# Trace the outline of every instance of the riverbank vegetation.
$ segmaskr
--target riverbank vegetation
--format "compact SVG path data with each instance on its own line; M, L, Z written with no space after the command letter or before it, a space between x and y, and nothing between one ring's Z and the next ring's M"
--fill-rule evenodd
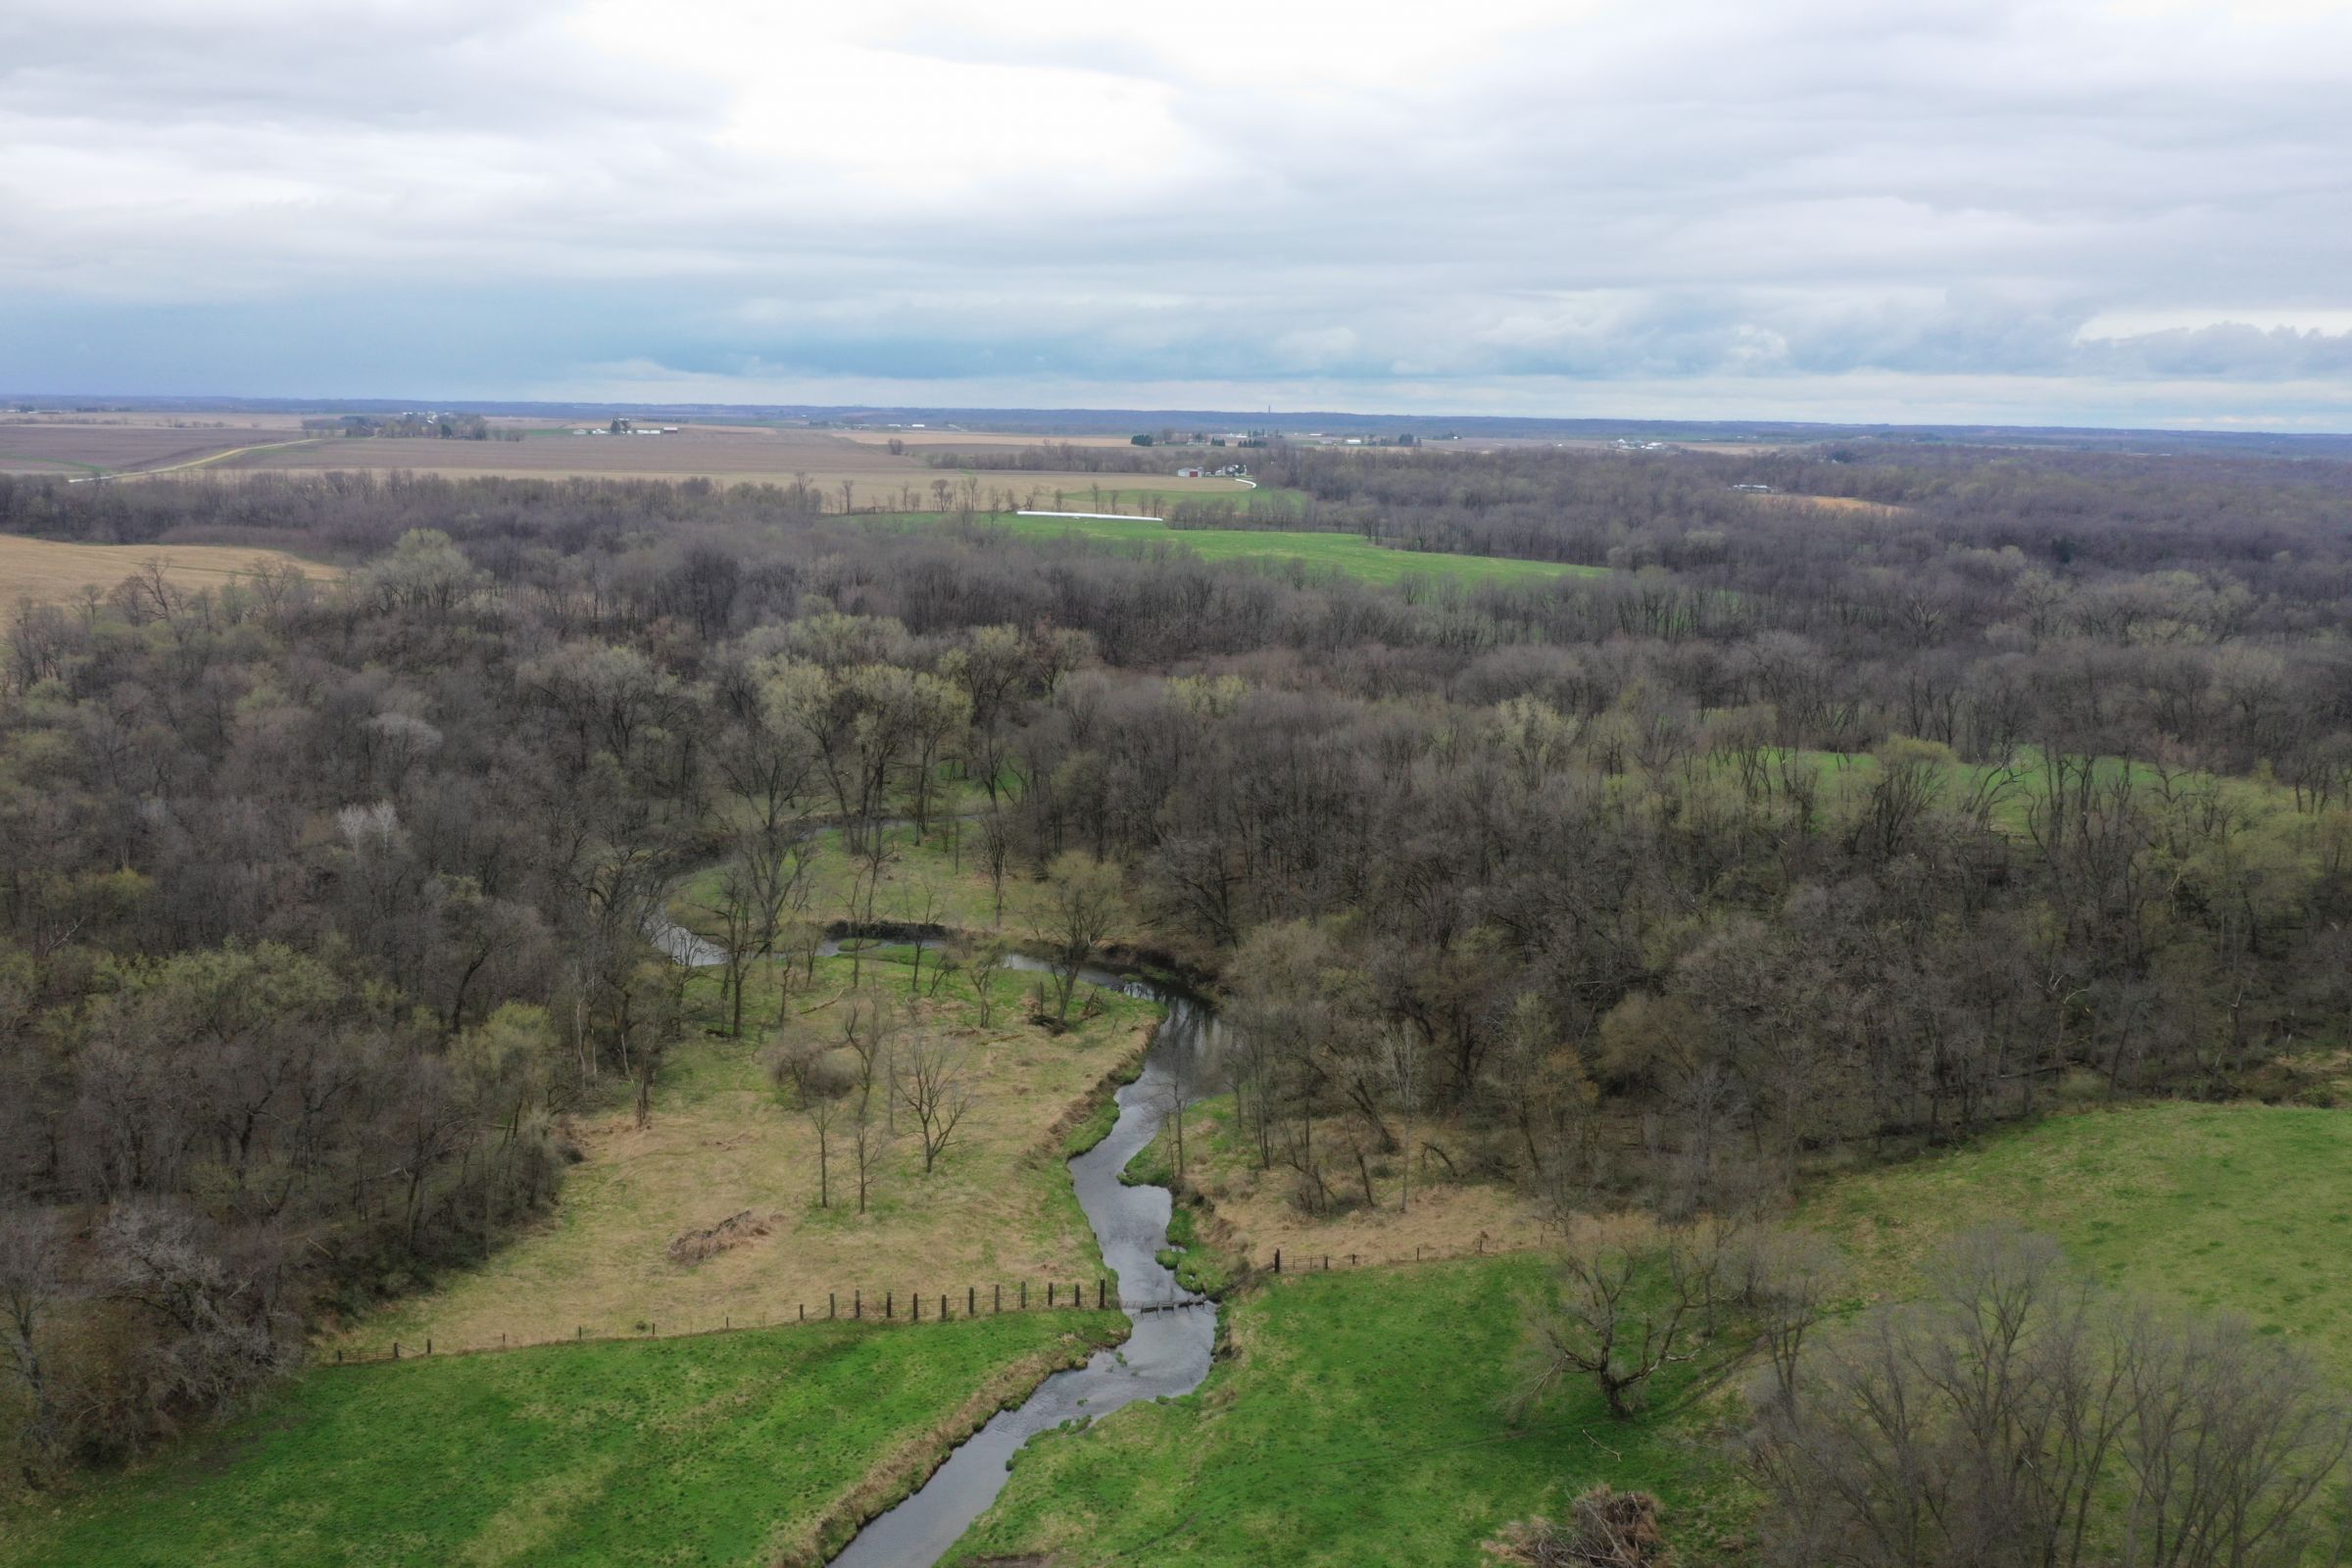
M0 1564L120 1568L201 1562L219 1568L441 1568L449 1563L812 1564L847 1540L856 1524L912 1487L958 1438L1060 1365L1076 1363L1126 1327L1115 1314L1039 1312L921 1327L831 1324L634 1343L595 1344L319 1371L268 1396L247 1416L69 1501L21 1511L0 1536Z
M1213 1568L1256 1562L1468 1561L1514 1519L1566 1517L1577 1494L1596 1484L1657 1495L1678 1562L1751 1561L1759 1510L1810 1497L1820 1475L1766 1452L1762 1471L1740 1458L1762 1410L1760 1443L1804 1440L1822 1459L1835 1433L1771 1429L1775 1363L1855 1387L1851 1355L1886 1326L1918 1335L1921 1365L1974 1351L1927 1349L1959 1302L1991 1319L1984 1292L2009 1289L2001 1310L2037 1313L2029 1328L2076 1322L2071 1353L2111 1359L2123 1350L2094 1337L2133 1323L2139 1378L2179 1401L2183 1443L2200 1430L2221 1391L2164 1371L2154 1335L2193 1332L2205 1355L2265 1346L2230 1399L2292 1397L2284 1430L2323 1441L2348 1402L2352 1317L2329 1282L2343 1225L2337 1181L2352 1121L2338 1110L2170 1103L2057 1115L1951 1152L1820 1179L1791 1217L1794 1233L1732 1232L1709 1277L1726 1306L1710 1328L1699 1294L1669 1359L1630 1393L1632 1419L1613 1416L1595 1380L1571 1367L1535 1403L1523 1403L1529 1303L1569 1298L1549 1252L1442 1263L1294 1269L1228 1299L1230 1350L1199 1393L1039 1443L1016 1463L1010 1486L950 1561L1043 1553L1071 1568L1116 1560L1145 1544L1165 1560ZM1630 1344L1673 1299L1657 1264L1655 1220L1635 1212L1584 1230L1570 1245L1578 1256L1639 1260L1619 1330ZM1772 1525L1789 1562L1837 1561L1784 1514ZM2127 1560L2115 1517L2100 1514L2084 1560ZM1780 1271L1776 1307L1758 1314L1739 1306L1741 1283ZM2041 1396L2014 1388L2003 1395L2023 1418ZM1902 1433L1873 1435L1881 1458L1897 1451ZM2111 1402L2100 1418L2121 1425L2140 1417ZM2326 1523L2325 1494L2296 1526ZM1924 1409L1937 1395L1926 1384L1908 1391Z
M331 584L271 571L211 591L138 581L88 605L11 608L0 677L0 1188L10 1485L59 1487L248 1405L331 1331L636 1200L573 1164L580 1149L734 1102L818 1141L811 1117L901 1105L841 1018L815 946L834 920L917 919L926 878L960 972L852 956L853 985L968 1008L975 1040L1018 1028L1026 1052L1092 1051L1079 965L1115 942L1212 980L1232 1030L1229 1198L1309 1230L1402 1221L1424 1177L1541 1217L1638 1208L1665 1220L1780 1211L1824 1177L1969 1145L2065 1106L2339 1095L2352 960L2352 566L2336 464L1862 444L1783 454L1268 453L1264 476L1305 498L1285 527L1399 560L1442 551L1597 570L1424 587L1027 537L966 518L891 531L817 513L804 487L339 477L99 486L0 478L0 531L88 543L270 546L353 568ZM965 1169L934 1073L868 1215ZM1044 955L1045 984L959 991L998 939ZM733 959L689 974L663 916L682 907ZM716 1279L763 1254L757 1240L700 1264ZM1750 482L1839 504L1757 503ZM732 1218L724 1201L660 1241Z
M1522 1297L1544 1286L1544 1261L1523 1257L1285 1277L1229 1307L1232 1354L1193 1396L1125 1409L1093 1428L1038 1439L1016 1461L1005 1493L946 1560L958 1565L1036 1554L1073 1565L1109 1562L1148 1550L1155 1560L1192 1565L1476 1562L1480 1543L1505 1520L1552 1508L1592 1479L1644 1489L1666 1498L1682 1539L1705 1539L1708 1518L1736 1519L1722 1460L1673 1437L1668 1416L1629 1427L1610 1421L1597 1395L1575 1387L1525 1421L1505 1417ZM1660 1411L1704 1411L1714 1395L1690 1378L1660 1390Z

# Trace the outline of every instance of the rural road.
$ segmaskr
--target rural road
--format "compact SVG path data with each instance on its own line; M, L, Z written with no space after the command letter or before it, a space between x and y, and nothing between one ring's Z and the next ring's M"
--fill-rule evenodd
M325 438L314 437L277 442L255 444L215 453L199 458L155 468L125 470L72 478L69 483L99 482L123 477L153 476L196 468L220 463L231 458L262 451L274 450L315 443Z

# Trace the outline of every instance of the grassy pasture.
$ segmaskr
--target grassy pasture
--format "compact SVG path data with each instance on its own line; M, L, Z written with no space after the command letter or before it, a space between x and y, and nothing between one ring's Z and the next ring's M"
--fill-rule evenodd
M2061 1116L1994 1132L1954 1152L1838 1178L1807 1198L1797 1221L1840 1240L1854 1255L1863 1287L1876 1294L1903 1294L1916 1262L1942 1234L2006 1220L2056 1236L2074 1258L2112 1283L2192 1308L2241 1314L2262 1334L2284 1336L2352 1378L2352 1296L2344 1260L2352 1253L2352 1200L2343 1177L2352 1167L2352 1113L2326 1108L2165 1102Z
M982 521L1022 538L1045 541L1075 540L1118 546L1140 554L1155 550L1183 551L1209 563L1245 562L1270 568L1342 575L1376 584L1393 585L1411 579L1448 579L1464 585L1541 583L1566 576L1603 575L1604 568L1517 560L1392 550L1351 534L1283 530L1178 528L1141 518L1066 518L989 514ZM922 526L940 519L904 516L879 520L895 526ZM1073 496L1067 504L1076 511L1089 508L1087 499Z
M1516 1428L1500 1415L1522 1296L1543 1286L1542 1260L1515 1258L1288 1277L1229 1307L1235 1357L1218 1363L1201 1389L1179 1399L1131 1406L1082 1433L1042 1437L1016 1460L1007 1490L946 1559L958 1565L1045 1556L1065 1568L1141 1559L1173 1565L1475 1563L1478 1544L1505 1521L1546 1508L1556 1516L1576 1492L1597 1480L1655 1491L1667 1501L1677 1541L1697 1544L1715 1534L1708 1522L1735 1499L1714 1454L1678 1435L1690 1418L1686 1388L1663 1389L1654 1417L1630 1426L1610 1421L1593 1393L1572 1387ZM1688 1548L1685 1561L1711 1560Z
M1236 1354L1193 1396L1125 1410L1087 1432L1043 1440L1018 1461L1007 1492L959 1545L951 1563L1041 1553L1069 1568L1151 1555L1156 1561L1227 1568L1271 1561L1337 1565L1476 1561L1476 1544L1502 1521L1561 1507L1592 1481L1658 1492L1681 1562L1735 1562L1751 1499L1722 1457L1723 1422L1738 1415L1726 1393L1668 1387L1638 1423L1612 1423L1580 1386L1516 1429L1498 1413L1520 1298L1544 1284L1541 1255L1502 1258L1290 1276L1228 1306ZM1902 1298L1917 1289L1917 1264L1942 1236L2003 1220L2054 1234L2074 1257L2117 1286L2198 1310L2235 1312L2352 1378L2352 1300L2343 1269L2352 1223L2341 1173L2352 1166L2352 1113L2245 1104L2162 1103L2061 1116L1996 1133L1952 1152L1826 1180L1807 1195L1793 1221L1837 1240L1853 1258L1857 1300Z
M311 1372L236 1424L173 1447L166 1458L50 1508L0 1522L0 1562L15 1568L443 1568L443 1564L736 1565L809 1562L905 1491L960 1436L1058 1365L1071 1364L1126 1326L1115 1314L1037 1312L917 1328L833 1324L638 1343L596 1344Z
M21 599L56 604L74 598L86 585L108 590L155 561L163 562L167 579L184 588L220 588L235 575L247 572L259 562L293 565L316 578L332 575L334 569L276 551L231 546L93 545L51 541L0 533L0 612L12 608Z
M383 1353L391 1343L470 1348L573 1336L625 1335L655 1323L663 1334L793 1318L802 1304L820 1315L829 1292L880 1301L883 1292L951 1294L959 1311L966 1289L1095 1280L1101 1256L1064 1173L1054 1124L1142 1048L1158 1014L1152 1004L1091 988L1099 1012L1058 1037L1025 1021L1017 975L998 976L999 1010L989 1030L974 1024L972 979L959 975L917 1004L923 1024L965 1051L975 1104L934 1171L924 1174L919 1144L904 1113L877 1166L867 1214L858 1214L847 1131L833 1130L831 1206L819 1208L815 1132L771 1091L758 1058L776 1011L766 972L754 971L743 1041L712 1038L703 1030L720 1022L717 975L706 970L689 981L693 1027L663 1068L647 1128L620 1105L576 1127L588 1157L572 1169L553 1217L477 1267L358 1322L340 1343L358 1353ZM813 987L795 993L784 1034L834 1040L850 989L851 961L819 959ZM769 1222L771 1233L689 1266L669 1260L670 1241L749 1208ZM912 973L906 949L865 957L863 987L904 1006Z

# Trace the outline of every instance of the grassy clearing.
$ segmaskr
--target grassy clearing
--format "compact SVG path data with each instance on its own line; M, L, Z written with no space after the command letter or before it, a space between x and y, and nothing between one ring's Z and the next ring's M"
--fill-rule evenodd
M1017 865L1006 867L1002 922L980 849L978 831L960 818L945 817L923 838L910 825L889 828L882 834L889 856L871 909L875 920L936 924L973 930L1003 929L1012 935L1027 929L1035 903L1035 886ZM807 915L821 923L864 918L858 863L843 849L841 831L831 828L818 833ZM671 915L687 927L716 939L724 929L710 910L720 903L721 867L711 866L687 879L670 902Z
M22 1517L0 1532L0 1563L86 1568L441 1568L441 1564L707 1565L803 1561L904 1492L964 1430L1124 1325L1115 1315L1038 1312L918 1329L833 1325L636 1344L594 1345L313 1372L240 1423L176 1447L167 1461L108 1482L48 1514Z
M1062 1568L1138 1559L1177 1565L1472 1563L1480 1542L1505 1521L1544 1509L1558 1514L1575 1492L1595 1481L1653 1490L1669 1503L1669 1524L1689 1562L1706 1562L1722 1510L1738 1505L1720 1460L1693 1433L1702 1423L1685 1389L1665 1388L1651 1416L1632 1425L1609 1420L1595 1396L1573 1387L1515 1429L1499 1413L1522 1295L1543 1286L1544 1265L1530 1257L1290 1278L1229 1308L1236 1358L1220 1362L1200 1391L1179 1399L1132 1407L1080 1434L1043 1437L1017 1460L1007 1491L946 1559L953 1564L1046 1552Z
M2352 1201L2344 1183L2352 1164L2352 1114L2328 1109L2244 1104L2157 1103L2063 1116L1992 1134L1956 1152L1838 1178L1806 1200L1797 1220L1840 1239L1855 1254L1862 1284L1878 1293L1898 1295L1910 1289L1913 1265L1942 1236L1987 1222L2010 1221L2056 1236L2076 1259L2115 1284L2201 1310L2242 1314L2263 1334L2285 1336L2341 1372L2352 1374L2352 1294L2343 1290L2345 1257L2352 1247Z
M1017 1003L1018 976L998 975L1000 1008L990 1029L976 1027L972 977L956 975L932 995L933 966L926 962L916 1015L966 1052L975 1102L956 1138L928 1176L910 1124L884 1151L867 1214L857 1213L854 1164L843 1130L834 1130L831 1207L819 1207L815 1132L773 1094L758 1061L775 1006L765 974L756 974L746 1014L762 1025L740 1042L710 1038L698 1027L665 1064L648 1128L619 1108L577 1129L588 1158L572 1170L554 1217L478 1267L360 1322L342 1343L363 1353L401 1344L469 1348L572 1336L631 1333L650 1322L665 1333L793 1318L803 1303L821 1314L830 1291L847 1303L853 1290L954 1296L998 1283L1093 1280L1101 1255L1068 1183L1055 1123L1141 1050L1158 1014L1153 1004L1089 987L1097 1011L1058 1037L1027 1022ZM785 1033L832 1038L850 991L850 959L818 960L814 986L795 996ZM689 1266L670 1261L669 1241L749 1208L771 1222L770 1234ZM904 953L867 956L862 965L865 989L906 1002L911 971ZM697 1024L718 1022L717 976L703 972L689 983Z
M1262 1266L1279 1248L1290 1259L1330 1257L1388 1262L1485 1250L1498 1252L1542 1247L1558 1239L1534 1202L1505 1185L1453 1179L1439 1161L1416 1161L1407 1169L1403 1153L1372 1157L1373 1202L1364 1203L1358 1178L1335 1182L1335 1195L1348 1206L1321 1216L1307 1215L1295 1200L1295 1177L1286 1167L1259 1170L1255 1150L1237 1127L1234 1098L1222 1094L1202 1102L1187 1112L1183 1186L1210 1203L1238 1251ZM1128 1167L1131 1179L1166 1186L1176 1181L1174 1129L1170 1125L1138 1154ZM1409 1147L1446 1142L1445 1130L1433 1124L1402 1140Z
M1181 551L1210 563L1245 562L1274 570L1341 575L1379 585L1396 585L1407 581L1447 579L1462 585L1542 583L1567 576L1603 575L1606 569L1542 562L1394 550L1347 533L1250 529L1175 528L1141 518L1058 518L1001 514L982 517L984 523L1023 538L1048 541L1071 539L1121 546L1141 554L1154 549ZM945 518L919 515L873 519L896 526L935 525ZM1071 499L1072 510L1092 510L1088 501Z

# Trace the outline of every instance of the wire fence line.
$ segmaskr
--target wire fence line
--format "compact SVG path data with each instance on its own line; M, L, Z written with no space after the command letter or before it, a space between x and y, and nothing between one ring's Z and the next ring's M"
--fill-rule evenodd
M590 1332L587 1326L526 1337L502 1334L494 1341L458 1346L428 1333L366 1350L341 1346L316 1355L315 1365L346 1366L472 1355L555 1346L675 1340L827 1322L900 1326L954 1323L1017 1311L1118 1311L1144 1313L1207 1309L1217 1304L1210 1297L1188 1292L1149 1298L1112 1294L1107 1276L1091 1281L1038 1280L963 1287L961 1291L853 1291L829 1293L818 1301L795 1301L791 1310L769 1314L726 1312L718 1324L677 1322L667 1331L651 1315L627 1330ZM1467 1250L1416 1247L1411 1255L1273 1249L1260 1263L1243 1256L1231 1288L1240 1288L1260 1277L1275 1278L1505 1255L1511 1250L1489 1247L1483 1239Z

